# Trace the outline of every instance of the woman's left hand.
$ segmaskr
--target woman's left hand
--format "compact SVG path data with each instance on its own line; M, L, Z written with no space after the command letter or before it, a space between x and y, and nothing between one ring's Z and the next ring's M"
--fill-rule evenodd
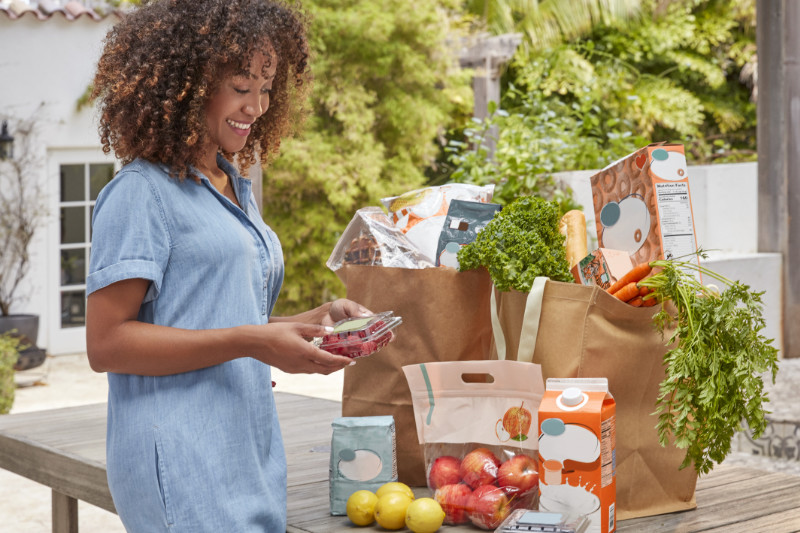
M371 311L354 301L342 298L331 302L326 314L322 319L321 324L329 326L334 324L339 321L348 318L354 318L368 316L373 314Z
M365 307L351 300L342 298L324 304L311 310L289 317L285 317L271 316L270 322L280 322L287 321L326 326L332 326L339 321L348 318L355 318L369 316L374 314Z

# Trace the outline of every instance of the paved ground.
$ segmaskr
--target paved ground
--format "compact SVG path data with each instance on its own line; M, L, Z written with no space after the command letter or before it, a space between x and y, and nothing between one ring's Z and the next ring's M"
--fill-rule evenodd
M106 401L107 385L105 376L90 371L85 355L50 357L42 367L17 374L19 385L12 413L101 402ZM50 490L36 483L0 469L0 533L44 533L50 531ZM800 388L800 358L781 361L778 383L768 386L771 398L769 408L773 411L772 420L790 421L796 429L800 419L800 405L797 401ZM341 400L342 372L329 376L288 375L275 371L276 390L336 400ZM745 452L734 452L724 462L752 466L766 470L779 471L800 475L800 462L797 457L800 433L781 440L792 453L791 459L777 459ZM84 503L79 503L80 528L82 533L125 533L116 515Z

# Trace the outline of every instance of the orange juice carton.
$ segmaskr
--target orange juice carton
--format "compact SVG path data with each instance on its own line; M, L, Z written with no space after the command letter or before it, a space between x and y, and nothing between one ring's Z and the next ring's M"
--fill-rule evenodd
M560 379L548 378L538 413L539 435L539 510L575 517L586 516L589 522L588 533L610 533L616 530L615 506L616 502L615 447L615 400L609 392L607 378L582 378Z
M633 268L632 262L629 253L623 250L615 250L604 248L599 248L580 260L571 270L576 283L587 285L597 285L604 289L608 289L615 282Z
M670 259L685 256L686 260L697 262L696 252L697 248L686 161L683 145L677 144L658 143L646 146L604 168L590 178L598 242L599 247L627 251L630 255L634 265L659 259Z

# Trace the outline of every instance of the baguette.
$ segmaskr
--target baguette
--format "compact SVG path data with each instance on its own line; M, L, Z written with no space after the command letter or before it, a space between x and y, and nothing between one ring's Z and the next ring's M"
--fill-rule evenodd
M560 221L559 230L566 238L565 244L566 250L566 258L569 265L570 269L588 254L587 247L587 237L585 215L581 210L571 210L563 215Z

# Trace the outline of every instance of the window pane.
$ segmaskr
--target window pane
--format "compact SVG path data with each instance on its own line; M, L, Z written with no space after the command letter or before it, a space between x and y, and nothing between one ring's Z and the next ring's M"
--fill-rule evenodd
M61 243L80 243L85 242L86 235L85 230L84 207L67 207L61 209Z
M86 250L82 248L81 249L61 250L61 285L69 285L84 284L86 280Z
M61 296L61 328L76 327L81 327L85 326L85 291L70 291L68 292L63 292Z
M60 178L61 196L60 198L62 202L71 201L81 201L85 200L85 192L84 165L60 165Z
M101 189L113 178L114 168L113 164L92 164L89 166L90 186L90 200L95 201Z

